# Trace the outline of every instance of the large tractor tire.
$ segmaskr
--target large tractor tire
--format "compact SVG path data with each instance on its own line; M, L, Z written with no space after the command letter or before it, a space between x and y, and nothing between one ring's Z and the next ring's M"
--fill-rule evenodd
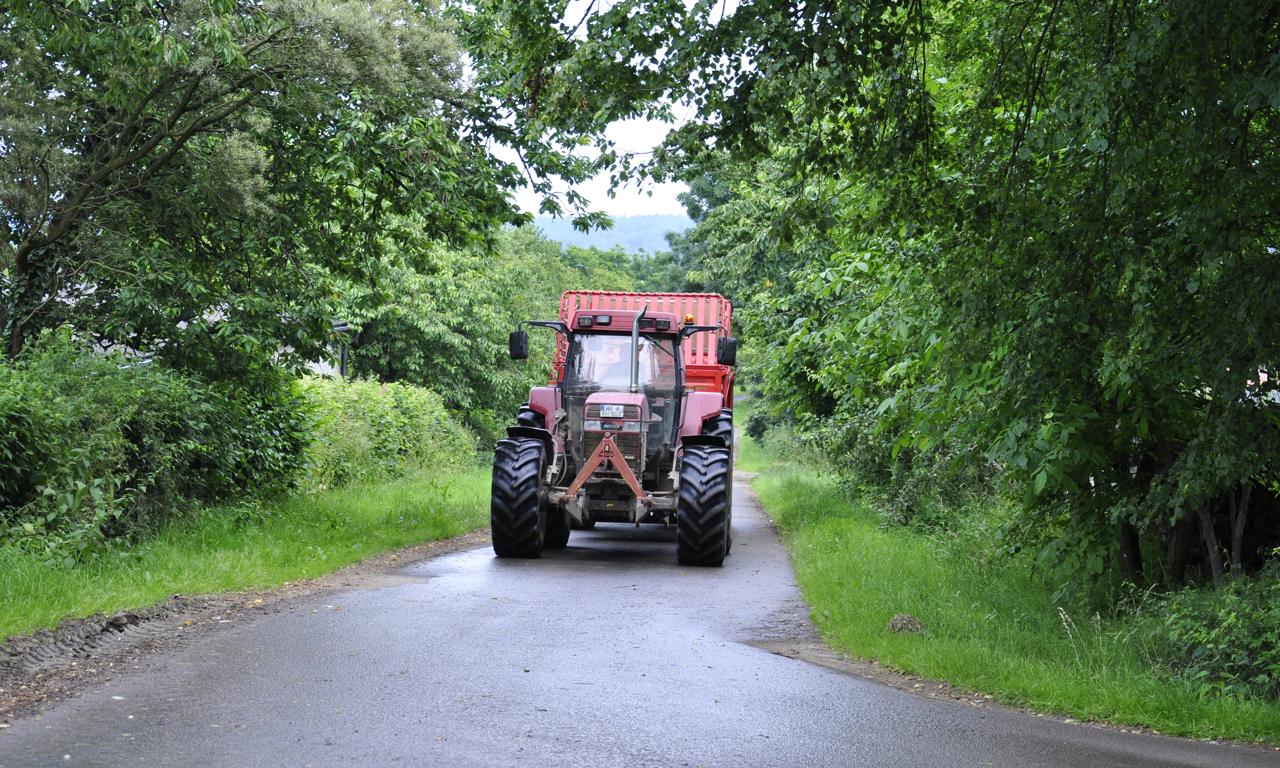
M705 421L703 425L703 434L721 437L729 448L732 462L734 447L734 432L731 409L721 409L720 414ZM730 553L732 548L732 476L729 482L729 504L728 523L726 523L726 555Z
M518 426L534 427L542 429L546 429L545 417L540 413L532 409L528 402L520 404L517 414L516 422Z
M555 550L564 549L569 541L571 528L568 514L562 509L549 505L544 512L546 519L546 531L544 543L544 549Z
M732 477L730 449L711 446L689 446L684 449L680 472L680 482L676 513L676 536L678 561L682 564L704 566L721 566L729 548L729 539Z
M725 441L726 446L732 449L734 441L734 434L731 409L721 409L719 415L708 419L703 423L702 434L720 437Z
M494 459L491 492L491 532L494 551L500 557L536 558L540 556L545 545L546 531L545 515L541 507L539 489L544 466L544 447L540 440L529 438L507 438L498 441Z
M733 411L728 408L722 408L718 416L714 416L703 422L703 434L716 436L724 440L730 454L730 464L733 457ZM724 543L724 555L733 551L733 486L732 467L730 467L730 481L728 481L728 522L724 526L724 535L726 539Z

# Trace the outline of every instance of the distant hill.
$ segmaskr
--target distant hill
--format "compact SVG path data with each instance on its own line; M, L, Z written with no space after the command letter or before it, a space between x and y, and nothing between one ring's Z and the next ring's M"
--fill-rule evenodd
M666 232L681 232L692 227L693 223L687 216L663 215L614 216L612 229L583 233L574 229L569 218L535 217L535 224L547 238L564 244L585 247L592 246L607 250L619 245L627 253L635 253L643 250L651 254L669 250L665 238Z

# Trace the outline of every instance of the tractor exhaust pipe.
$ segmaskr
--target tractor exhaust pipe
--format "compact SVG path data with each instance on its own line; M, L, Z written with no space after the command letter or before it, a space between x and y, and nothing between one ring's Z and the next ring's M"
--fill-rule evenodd
M631 342L632 340L630 375L630 392L635 393L639 392L638 372L638 345L640 320L647 314L647 304L634 316L631 332Z

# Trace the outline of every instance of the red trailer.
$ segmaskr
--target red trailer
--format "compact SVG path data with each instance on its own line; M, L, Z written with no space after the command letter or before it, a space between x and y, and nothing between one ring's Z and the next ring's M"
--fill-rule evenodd
M700 293L642 293L603 291L567 291L561 296L560 319L567 323L577 311L606 312L617 310L637 311L646 306L652 311L670 313L685 323L699 325L715 325L722 329L714 334L709 333L692 336L682 345L687 387L690 391L717 391L723 393L726 407L733 408L733 367L719 364L716 359L716 346L721 336L731 336L732 305L720 294ZM560 335L551 380L553 385L562 379L569 342L567 337Z
M494 550L499 556L532 557L567 544L571 528L589 528L600 522L675 524L678 558L682 563L720 565L731 548L732 394L737 341L731 334L731 304L719 294L643 293L568 291L562 297L559 319L521 323L553 330L559 335L549 386L534 388L495 454L491 516ZM527 358L528 333L520 327L510 336L513 359Z

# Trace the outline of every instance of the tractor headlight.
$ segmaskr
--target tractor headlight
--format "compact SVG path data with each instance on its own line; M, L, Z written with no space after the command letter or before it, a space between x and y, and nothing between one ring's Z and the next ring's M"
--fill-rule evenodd
M583 420L583 431L601 431L601 420Z
M625 433L627 432L638 433L642 431L642 424L638 421L623 422L621 431Z

